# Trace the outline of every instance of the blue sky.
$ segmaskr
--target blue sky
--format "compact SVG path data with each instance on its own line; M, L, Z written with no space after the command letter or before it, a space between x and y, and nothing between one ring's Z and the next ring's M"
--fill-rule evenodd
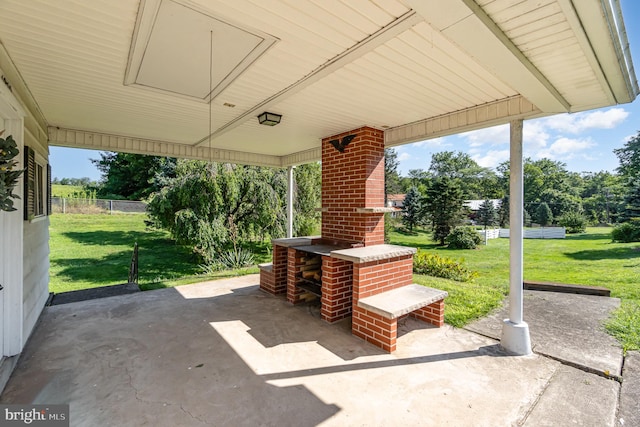
M613 153L613 149L622 147L626 141L640 131L640 97L630 104L571 114L564 114L524 122L524 155L535 160L545 158L566 163L568 170L578 172L614 171L618 164L617 158ZM412 169L428 169L432 154L441 151L460 151L468 153L482 166L493 168L509 157L509 133L508 124L467 133L424 141L397 147L400 174L405 175ZM99 151L54 147L50 147L50 161L54 178L77 178L88 177L93 180L100 180L100 173L89 159L100 159ZM637 76L640 72L640 0L620 0Z

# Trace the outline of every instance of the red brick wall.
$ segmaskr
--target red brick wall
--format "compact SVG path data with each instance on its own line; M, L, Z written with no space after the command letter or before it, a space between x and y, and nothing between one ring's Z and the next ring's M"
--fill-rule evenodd
M296 277L303 263L302 258L308 253L299 251L293 248L288 248L287 288L287 301L293 304L298 303L302 301L300 297L304 290L297 288L296 284L297 282Z
M354 306L359 299L395 289L412 283L412 277L413 259L412 255L405 255L405 256L359 264L354 264Z
M386 351L391 352L396 351L397 327L397 319L387 319L375 313L364 310L354 306L352 321L352 334L357 336L381 348Z
M287 287L287 275L288 263L287 258L288 254L287 247L275 245L273 247L273 265L272 270L274 275L275 285L275 294L281 294L286 293Z
M265 291L272 294L276 294L275 280L274 275L272 269L271 271L260 269L260 288Z
M330 323L343 319L351 315L352 309L353 264L351 262L327 256L322 256L322 305L321 314L322 318Z
M322 238L330 240L337 240L362 243L366 246L384 243L384 215L380 213L357 213L356 208L384 207L384 132L366 126L355 130L326 138L322 142ZM329 141L335 139L341 140L345 135L357 135L345 149L344 153L339 152Z
M444 300L440 300L427 306L417 310L413 311L410 316L422 321L432 324L441 328L444 324Z
M412 283L412 275L413 255L407 255L394 258L358 264L354 264L353 281L353 304L352 333L357 336L387 351L392 352L396 350L397 326L397 319L387 319L377 314L358 307L356 303L359 299L395 289Z

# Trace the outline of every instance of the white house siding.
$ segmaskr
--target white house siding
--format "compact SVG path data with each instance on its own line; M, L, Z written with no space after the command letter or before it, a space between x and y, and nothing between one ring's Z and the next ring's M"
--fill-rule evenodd
M4 264L8 260L0 260L0 271L8 267L19 273L14 281L5 284L5 302L4 323L11 325L10 330L5 329L4 343L5 341L4 355L13 356L19 354L34 328L48 298L49 240L49 218L45 215L28 220L22 220L23 184L22 176L16 192L21 198L17 202L18 211L13 215L12 230L18 224L22 224L22 233L14 233L5 240L0 240L6 250L19 251L23 255L12 258L11 262L18 265L14 267ZM4 102L14 105L13 109L16 113L15 120L5 122L9 134L13 134L21 150L19 159L22 168L23 145L34 149L38 163L46 166L49 157L47 131L47 123L38 106L2 44L0 44L0 72L7 83L0 82L3 86L0 92ZM0 381L0 392L4 384Z
M49 221L48 217L43 217L31 222L25 221L24 226L24 275L23 284L24 288L23 299L23 314L24 318L23 329L23 339L26 341L34 327L41 312L48 298L48 285L49 253L48 234Z

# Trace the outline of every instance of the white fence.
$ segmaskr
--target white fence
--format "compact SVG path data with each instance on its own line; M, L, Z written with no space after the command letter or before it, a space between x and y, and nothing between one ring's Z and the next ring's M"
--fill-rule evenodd
M523 233L524 235L523 237L527 239L564 239L566 236L566 229L563 227L542 227L538 228L525 228ZM499 237L503 237L508 238L510 234L508 229L499 229Z
M496 229L478 230L478 232L484 240L485 238L485 230L487 235L485 239L495 239L501 237L500 234L500 229L494 228Z
M538 228L525 228L523 234L525 239L564 239L566 236L566 229L563 227L542 227ZM510 229L499 229L486 229L487 236L486 239L507 238L510 236ZM478 232L484 241L485 238L485 230L478 230Z

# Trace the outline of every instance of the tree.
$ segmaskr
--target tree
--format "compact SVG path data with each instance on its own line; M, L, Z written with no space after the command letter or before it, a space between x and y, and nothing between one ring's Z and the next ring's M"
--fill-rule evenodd
M441 245L445 245L445 239L450 233L453 227L460 224L465 212L464 201L464 194L458 181L447 176L443 176L434 180L433 184L429 189L427 193L426 204L426 211L429 216L432 223L433 231L433 239Z
M313 234L317 228L320 220L320 216L318 209L321 205L321 168L319 163L310 163L298 166L294 170L295 187L294 206L294 229L295 235L302 236Z
M154 185L156 174L162 170L166 163L175 163L175 159L170 158L124 153L100 152L100 159L91 159L92 162L102 174L102 181L97 190L97 196L105 198L122 198L130 200L140 200L147 197L157 189Z
M404 225L411 231L413 230L414 226L421 224L423 222L424 210L424 198L417 188L415 186L410 188L406 194L403 204L403 213L402 220Z
M147 198L158 188L155 181L156 175L164 169L169 164L175 164L176 159L167 157L148 156L141 154L118 153L100 152L100 159L92 159L91 161L102 174L102 182L98 185L97 192L98 197L116 199L139 200Z
M616 169L622 176L628 180L640 177L640 131L638 134L627 141L622 148L612 150L618 158L621 165Z
M621 214L620 222L628 222L633 220L640 221L640 178L639 178L632 181L628 186L629 189L624 199L624 207Z
M180 159L177 163L175 170L176 177L162 177L163 187L153 195L148 206L148 212L153 224L169 231L179 242L192 246L195 252L201 255L207 265L216 261L216 257L231 246L235 249L246 242L284 235L286 216L284 206L287 179L285 170L188 160Z
M498 218L498 214L495 208L494 204L491 200L487 199L480 205L477 216L479 224L483 225L485 229L489 226L496 225Z
M497 175L490 169L481 167L467 153L448 151L434 153L432 156L429 172L433 177L448 177L454 179L458 179L465 198L469 199L490 198L496 198L500 197L504 194L500 186Z
M547 226L553 222L553 214L547 203L543 202L537 206L535 218L538 223L542 226Z
M576 181L581 181L579 174L570 173L566 169L566 164L558 161L554 161L547 159L542 159L535 161L525 158L523 168L524 194L524 200L525 204L536 203L544 201L543 194L551 190L555 190L560 193L568 195L578 196L580 191L580 185L576 185ZM500 174L499 180L502 184L506 195L508 191L509 175L510 175L509 162L504 162L499 165L497 169Z
M232 252L237 254L242 246L252 242L284 236L286 225L286 209L287 175L284 169L229 164L180 159L171 167L164 168L157 176L155 181L159 188L152 196L147 208L151 224L169 231L178 242L191 246L206 264L215 264L221 256ZM317 230L318 214L316 210L320 203L320 164L315 163L297 167L294 171L295 185L294 230L306 234Z
M400 177L398 171L399 162L397 156L397 152L393 149L385 149L385 159L384 157L385 165L385 205L386 203L388 194L400 194L403 190Z
M562 216L564 213L582 210L582 204L579 196L555 189L547 189L542 192L539 197L539 201L544 202L548 205L551 210L554 217Z
M509 226L510 218L510 199L508 194L501 199L500 206L498 210L498 222L501 228L505 228Z
M531 226L532 221L531 216L528 211L527 209L523 209L523 224L526 228L527 227Z
M580 195L583 207L584 213L588 220L595 223L612 223L614 219L618 216L618 208L622 207L625 190L622 179L620 175L615 175L605 171L594 173L583 173L581 177L582 179L582 189Z

